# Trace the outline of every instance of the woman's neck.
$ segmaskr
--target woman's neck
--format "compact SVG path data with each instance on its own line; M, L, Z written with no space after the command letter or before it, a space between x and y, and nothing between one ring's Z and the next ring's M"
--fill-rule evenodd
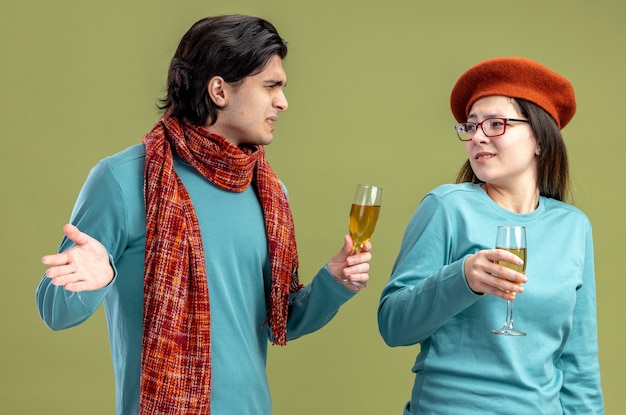
M481 187L493 201L502 207L515 213L522 214L530 213L537 209L539 202L539 191L537 188L531 189L520 188L519 190L513 190L496 186L489 183L484 183Z

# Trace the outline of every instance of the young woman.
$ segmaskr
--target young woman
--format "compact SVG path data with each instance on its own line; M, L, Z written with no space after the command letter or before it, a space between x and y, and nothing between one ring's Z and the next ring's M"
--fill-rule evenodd
M565 202L569 177L566 149L560 130L567 125L575 113L576 105L573 88L568 80L536 62L523 58L497 58L484 61L467 70L458 80L451 93L451 108L457 123L457 135L464 143L468 159L459 173L456 184L441 185L425 196L409 223L390 279L382 293L378 316L380 332L390 346L421 345L413 370L416 375L411 399L405 407L404 414L475 414L514 413L518 415L599 414L604 412L598 358L594 259L591 223L580 210ZM518 225L526 227L528 252L525 275L508 268L498 262L521 265L521 259L509 252L494 248L498 225ZM490 331L501 327L505 316L505 300L515 300L515 325L528 334L522 337L493 335Z

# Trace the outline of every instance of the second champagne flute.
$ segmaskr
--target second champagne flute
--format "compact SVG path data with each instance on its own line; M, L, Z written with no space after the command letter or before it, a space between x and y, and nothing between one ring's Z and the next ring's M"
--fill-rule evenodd
M515 254L523 260L523 265L517 266L503 261L498 263L519 272L525 273L527 256L526 234L525 227L521 226L498 226L496 241L496 249L502 249ZM497 330L493 330L491 334L511 336L525 336L527 333L515 329L513 321L513 306L514 302L507 300L506 318L503 327Z

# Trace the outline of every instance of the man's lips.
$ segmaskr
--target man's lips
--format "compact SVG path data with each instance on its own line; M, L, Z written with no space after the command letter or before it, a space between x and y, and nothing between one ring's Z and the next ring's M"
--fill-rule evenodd
M270 118L266 119L266 122L269 126L272 131L274 131L276 127L275 128L274 122L278 120L278 117L274 116L272 117L268 117Z

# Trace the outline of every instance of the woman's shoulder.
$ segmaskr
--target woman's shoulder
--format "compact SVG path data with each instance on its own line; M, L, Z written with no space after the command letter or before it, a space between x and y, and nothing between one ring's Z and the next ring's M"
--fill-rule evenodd
M540 201L544 206L547 211L551 212L556 215L562 217L566 216L571 218L575 218L585 223L590 223L590 221L586 214L579 208L574 205L565 202L550 198L545 197L541 197Z
M425 195L420 203L421 209L438 209L442 207L453 210L464 210L468 208L485 203L485 194L479 184L467 183L460 183L458 184L442 184L433 189Z
M482 193L482 189L481 189L479 184L477 184L466 182L467 183L449 184L444 184L440 185L429 192L429 195L433 195L443 199L447 198L462 197L467 197L468 194L478 194Z

